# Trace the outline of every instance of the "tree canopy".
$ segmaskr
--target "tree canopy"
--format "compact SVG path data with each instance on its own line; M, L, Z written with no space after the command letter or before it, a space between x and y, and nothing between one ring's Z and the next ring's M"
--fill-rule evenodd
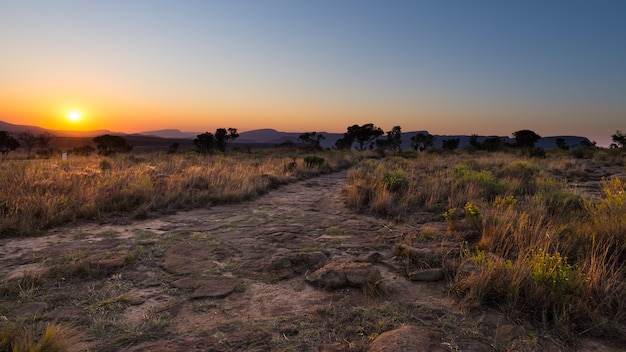
M620 147L623 148L626 146L626 133L623 133L619 130L617 130L616 133L611 136L614 143Z
M512 133L512 134L516 141L516 145L523 148L527 147L531 148L535 146L535 144L541 137L533 131L529 130L520 130Z
M298 139L304 143L305 145L306 143L306 148L316 150L322 150L321 144L321 140L325 140L325 138L323 134L316 132L305 132L300 135Z
M376 142L378 148L382 150L391 150L395 154L399 154L401 150L402 137L401 126L394 126L391 130L387 132L385 139L377 139Z
M105 134L93 138L93 142L95 143L99 154L102 155L109 155L117 153L127 153L133 150L133 146L129 144L123 137L109 134Z
M421 132L411 137L412 146L413 150L417 150L422 151L430 147L434 147L434 141L435 137L428 133L421 133Z
M194 139L193 143L199 153L206 154L213 153L216 149L223 152L225 151L228 144L234 140L239 137L239 135L236 128L217 128L215 134L208 132L200 134Z
M215 138L213 134L209 132L204 133L200 134L194 139L193 143L199 153L203 154L207 154L213 151L215 147Z
M355 141L357 142L357 150L363 150L367 147L373 149L375 140L380 136L384 134L383 130L371 123L360 126L355 124L347 128L347 131L342 138L337 141L335 145L339 149L350 149Z
M215 140L215 147L219 150L223 152L225 151L228 144L234 140L239 137L239 135L236 128L228 128L228 130L224 128L218 128L216 131L214 136Z
M5 160L9 152L16 150L20 146L19 142L6 131L0 131L0 160L3 161Z

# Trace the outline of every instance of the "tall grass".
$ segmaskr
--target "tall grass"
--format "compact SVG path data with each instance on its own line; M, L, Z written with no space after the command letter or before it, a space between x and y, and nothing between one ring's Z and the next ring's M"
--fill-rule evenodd
M547 159L530 159L508 153L478 154L455 153L451 155L424 154L408 159L367 160L351 173L346 187L347 204L357 209L386 216L409 219L413 213L438 211L447 222L450 233L477 231L480 235L476 242L461 244L459 267L451 286L452 290L467 307L486 305L496 306L516 317L530 320L552 333L565 337L583 333L603 336L623 334L626 321L626 180L615 177L602 182L601 196L575 193L568 185L568 174L573 171L578 178L596 164L595 160L577 159L566 153L549 154ZM604 166L621 167L623 159L611 152L608 158L602 158ZM607 164L615 160L620 161L615 165Z
M134 156L94 157L88 158L76 157L66 161L52 160L7 161L0 164L0 187L3 191L0 197L0 237L35 234L44 228L81 219L99 219L114 214L144 219L154 213L169 213L177 210L211 206L215 204L251 199L281 184L350 166L352 157L350 153L329 152L324 155L324 164L316 168L305 167L300 155L293 153L272 154L268 153L221 155L204 157L194 154L179 155L157 154Z

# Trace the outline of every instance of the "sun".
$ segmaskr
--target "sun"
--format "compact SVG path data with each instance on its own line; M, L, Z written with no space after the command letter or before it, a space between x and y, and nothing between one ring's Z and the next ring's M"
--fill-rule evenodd
M74 110L72 110L68 112L66 116L67 116L68 120L73 121L71 122L76 122L80 121L82 117L82 113L80 111Z

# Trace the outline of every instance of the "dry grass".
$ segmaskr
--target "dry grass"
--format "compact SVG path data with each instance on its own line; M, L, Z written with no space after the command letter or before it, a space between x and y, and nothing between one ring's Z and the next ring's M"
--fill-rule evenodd
M0 164L0 189L4 190L0 203L0 237L35 234L44 228L81 219L92 220L117 215L145 218L155 213L170 213L177 210L211 206L215 204L251 199L281 184L350 166L352 156L348 153L331 152L324 154L325 163L317 168L305 167L302 157L295 152L280 154L262 153L252 154L218 155L203 157L196 154L179 155L159 154L136 156L121 155L107 158L95 157L86 158L76 157L66 161L56 160L7 161Z
M603 166L613 169L623 167L626 154L613 151L594 151L584 160L574 154L554 151L545 159L529 159L510 153L457 153L446 155L425 153L415 157L403 159L366 160L351 173L346 188L347 204L353 208L389 217L411 219L412 214L426 211L443 213L442 220L448 221L449 234L461 234L472 231L479 234L479 240L462 245L460 266L452 283L452 291L469 308L484 305L497 307L509 313L513 318L530 320L545 331L567 339L582 335L609 337L624 335L626 322L626 179L615 177L601 181L601 190L594 194L577 193L568 185L572 180L581 181L581 175L588 175L587 181L595 181Z

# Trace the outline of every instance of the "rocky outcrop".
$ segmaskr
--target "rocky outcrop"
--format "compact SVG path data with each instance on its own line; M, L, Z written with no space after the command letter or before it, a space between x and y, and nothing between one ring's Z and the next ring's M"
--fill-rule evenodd
M334 262L326 265L307 276L304 280L319 287L330 290L345 287L363 287L367 285L378 285L382 278L381 272L376 267L369 263L359 262L354 262L338 263Z

